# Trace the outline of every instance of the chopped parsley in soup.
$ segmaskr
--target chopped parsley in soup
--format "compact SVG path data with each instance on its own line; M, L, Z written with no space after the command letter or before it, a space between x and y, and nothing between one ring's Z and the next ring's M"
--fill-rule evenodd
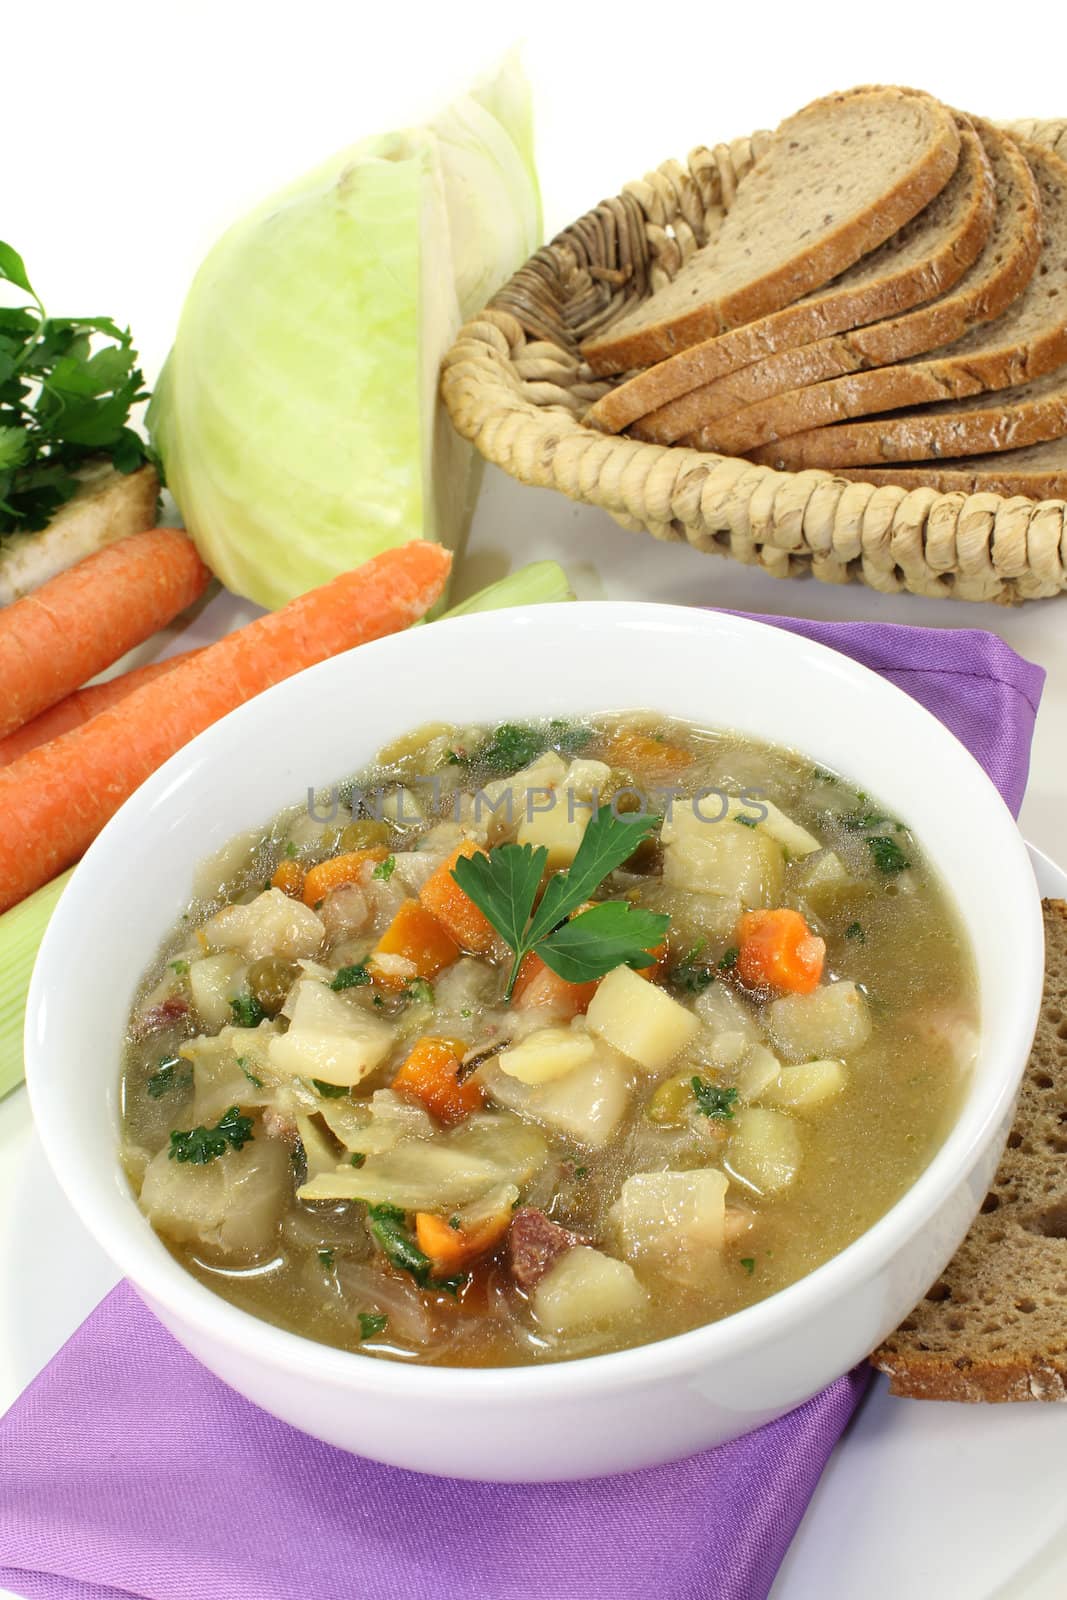
M643 714L488 729L428 725L388 747L363 777L241 839L204 869L196 898L143 985L131 1019L123 1076L125 1165L145 1216L177 1259L204 1284L246 1311L320 1342L398 1359L477 1366L549 1361L615 1350L692 1329L762 1299L825 1262L883 1215L924 1169L951 1126L974 1054L978 1011L972 962L949 899L905 824L852 784L792 751Z

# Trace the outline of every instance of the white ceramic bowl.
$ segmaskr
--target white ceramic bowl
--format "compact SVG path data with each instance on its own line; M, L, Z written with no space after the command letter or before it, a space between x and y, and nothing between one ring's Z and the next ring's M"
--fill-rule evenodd
M26 1033L27 1072L37 1126L56 1176L87 1227L174 1335L213 1372L257 1404L309 1433L352 1451L418 1471L495 1480L572 1478L623 1470L683 1456L751 1429L796 1406L862 1358L905 1315L949 1260L987 1190L1009 1127L1012 1104L1034 1030L1042 985L1042 926L1032 870L1013 819L975 761L933 717L888 683L827 648L774 628L724 615L656 605L603 603L545 607L457 619L378 642L301 674L238 710L183 750L131 798L89 851L53 915L33 977ZM265 1324L214 1295L176 1264L139 1212L118 1162L120 1053L130 1002L142 973L189 898L195 865L236 834L362 766L391 738L425 720L475 721L648 708L790 745L851 777L910 824L953 895L977 955L982 1017L981 1055L954 1131L914 1186L877 1224L836 1257L788 1289L718 1323L641 1348L544 1367L478 1370L408 1366L329 1348Z

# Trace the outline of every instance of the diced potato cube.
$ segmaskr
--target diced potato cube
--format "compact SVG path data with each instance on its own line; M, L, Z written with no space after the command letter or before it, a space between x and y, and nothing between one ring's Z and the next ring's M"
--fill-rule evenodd
M736 1113L732 1126L726 1164L729 1172L761 1194L773 1194L788 1187L796 1177L802 1154L802 1143L798 1129L790 1118L778 1111L749 1106Z
M468 822L468 833L480 825L485 831L489 843L494 844L511 832L526 819L531 798L535 803L544 796L537 791L555 790L566 774L566 765L557 752L547 751L528 767L510 777L487 782L474 798Z
M798 870L794 885L797 894L816 908L832 907L840 900L862 886L852 877L837 854L829 850L823 850Z
M532 1298L534 1312L540 1324L553 1334L562 1335L597 1326L640 1310L647 1304L647 1294L629 1265L589 1247L578 1245L564 1253L534 1288Z
M779 1061L765 1046L757 1044L748 1048L736 1080L741 1098L746 1101L765 1098L778 1082L782 1068Z
M578 758L572 761L561 784L563 789L572 791L580 799L587 802L598 800L600 804L605 803L605 797L611 778L611 770L608 764L598 760Z
M524 1084L502 1072L494 1061L481 1070L481 1082L495 1102L563 1134L590 1148L599 1148L608 1142L618 1127L628 1107L630 1096L630 1079L624 1067L616 1060L599 1057L555 1080L535 1085Z
M527 1036L523 1041L504 1050L496 1059L502 1071L523 1083L533 1085L554 1080L591 1061L596 1053L596 1045L587 1034L563 1027L539 1029Z
M754 819L756 831L761 831L780 844L793 860L814 853L822 848L820 842L807 830L790 818L771 802L758 798L747 800L731 797L729 801L729 815L731 819L741 816ZM760 808L767 814L757 821Z
M776 1079L758 1091L756 1096L765 1104L789 1110L802 1110L817 1107L839 1094L845 1087L847 1080L846 1068L840 1060L822 1059L795 1065L782 1067Z
M754 1042L760 1037L759 1024L750 1006L724 983L717 981L708 987L700 996L696 1003L696 1013L703 1024L714 1033L741 1033L747 1041Z
M722 1172L711 1167L680 1172L670 1171L641 1173L627 1179L611 1214L627 1255L638 1255L645 1251L683 1250L703 1245L721 1250L724 1242L725 1202L728 1180Z
M784 859L782 847L762 829L744 826L730 817L718 822L704 819L683 803L676 805L670 823L664 822L664 882L669 886L737 899L746 909L772 905L780 898L784 879Z
M425 812L419 799L411 789L401 785L381 798L378 814L381 820L395 824L398 828L409 828L425 820Z
M821 985L809 995L789 995L775 1000L766 1008L764 1019L774 1043L786 1058L795 1061L813 1058L844 1058L864 1044L870 1036L871 1024L865 996L851 980Z
M324 924L314 910L278 889L270 888L246 905L236 904L224 907L204 925L203 931L211 947L236 951L249 962L270 956L291 960L316 955L321 949L325 933Z
M591 808L579 801L570 799L563 790L553 792L551 799L544 796L532 796L531 805L545 808L533 810L531 815L524 815L518 829L517 840L520 845L529 845L535 849L544 845L548 852L547 871L566 869L572 864L592 815Z
M526 768L509 777L490 781L484 784L482 792L490 803L495 803L511 791L514 798L516 822L523 811L527 790L534 789L555 788L561 783L566 773L566 764L556 751L546 751Z
M232 1002L244 991L245 965L238 954L227 952L192 962L189 977L191 1001L199 1019L206 1028L217 1029L233 1021Z
M389 1023L346 1001L315 979L303 978L284 1008L290 1018L289 1032L270 1041L269 1064L277 1071L349 1087L358 1083L384 1061L395 1043L395 1030Z
M739 896L724 896L717 894L692 892L673 886L668 889L651 887L644 900L647 909L668 914L671 918L672 942L683 949L690 948L702 940L713 945L730 940L744 907Z
M716 1034L704 1033L697 1041L696 1052L701 1064L717 1068L731 1068L737 1066L746 1054L750 1045L747 1035L739 1031L728 1031Z
M697 1017L676 1000L629 968L624 966L615 969L602 980L589 1006L586 1020L589 1031L649 1072L657 1072L667 1067L694 1037L700 1026Z

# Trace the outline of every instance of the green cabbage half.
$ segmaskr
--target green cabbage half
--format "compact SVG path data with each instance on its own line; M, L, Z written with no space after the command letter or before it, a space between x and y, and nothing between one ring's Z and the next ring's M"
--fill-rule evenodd
M511 57L492 81L477 87L428 125L362 141L286 189L236 224L214 247L194 278L147 420L170 489L206 562L229 589L273 608L390 547L423 536L456 548L466 534L477 490L480 459L452 430L437 395L439 365L463 320L475 312L540 243L540 199L533 159L529 85Z

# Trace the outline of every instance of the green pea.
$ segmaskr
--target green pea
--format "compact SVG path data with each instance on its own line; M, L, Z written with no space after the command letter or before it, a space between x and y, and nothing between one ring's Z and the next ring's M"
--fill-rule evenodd
M346 826L341 833L339 842L342 852L350 852L388 843L392 832L385 821L371 818L362 818L354 821Z
M277 957L265 957L254 962L248 971L248 983L251 994L267 1016L274 1017L280 1012L290 990L300 974L300 969L293 963Z

